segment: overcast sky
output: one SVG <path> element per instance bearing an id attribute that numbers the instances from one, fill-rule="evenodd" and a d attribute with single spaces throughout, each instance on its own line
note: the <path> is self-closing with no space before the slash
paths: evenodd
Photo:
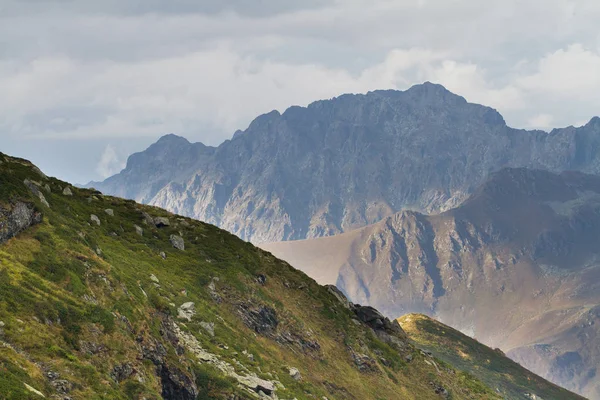
<path id="1" fill-rule="evenodd" d="M 442 84 L 471 101 L 498 108 L 512 127 L 546 129 L 583 124 L 600 112 L 600 1 L 594 0 L 161 0 L 0 0 L 0 151 L 29 158 L 49 174 L 80 183 L 117 173 L 131 152 L 142 150 L 165 133 L 174 133 L 215 146 L 232 135 L 236 129 L 244 129 L 257 114 L 347 93 L 391 88 L 404 89 L 427 80 Z"/>

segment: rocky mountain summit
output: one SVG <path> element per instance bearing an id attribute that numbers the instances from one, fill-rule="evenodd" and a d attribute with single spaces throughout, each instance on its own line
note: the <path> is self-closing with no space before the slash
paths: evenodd
<path id="1" fill-rule="evenodd" d="M 500 114 L 491 108 L 471 103 L 436 84 L 426 83 L 403 91 L 376 91 L 361 95 L 345 95 L 329 100 L 315 102 L 306 107 L 291 107 L 282 114 L 276 111 L 257 117 L 247 129 L 214 149 L 173 135 L 165 136 L 145 151 L 132 155 L 123 171 L 103 182 L 93 182 L 88 184 L 106 193 L 133 199 L 214 224 L 255 243 L 329 236 L 374 223 L 403 209 L 410 209 L 427 213 L 449 210 L 461 202 L 493 172 L 505 167 L 527 167 L 553 171 L 576 170 L 600 174 L 600 117 L 579 128 L 570 127 L 549 132 L 517 130 L 508 127 Z"/>
<path id="2" fill-rule="evenodd" d="M 547 171 L 508 168 L 495 173 L 458 207 L 437 215 L 426 215 L 413 211 L 403 211 L 367 227 L 334 237 L 262 245 L 268 250 L 310 274 L 315 274 L 323 284 L 334 283 L 353 301 L 374 306 L 390 317 L 414 312 L 430 315 L 492 347 L 497 347 L 529 369 L 553 381 L 593 399 L 600 399 L 600 350 L 600 177 L 576 172 L 565 172 L 558 175 Z M 324 262 L 318 260 L 324 247 L 334 254 Z"/>
<path id="3" fill-rule="evenodd" d="M 372 307 L 351 303 L 336 287 L 320 285 L 290 265 L 217 227 L 88 189 L 73 188 L 69 184 L 40 174 L 29 162 L 0 154 L 0 398 L 5 399 L 158 399 L 175 400 L 220 399 L 235 400 L 264 399 L 502 399 L 493 382 L 485 384 L 474 374 L 460 370 L 415 347 L 401 326 Z M 581 398 L 532 374 L 530 383 L 520 389 L 519 399 L 532 394 L 546 398 L 577 399 Z"/>

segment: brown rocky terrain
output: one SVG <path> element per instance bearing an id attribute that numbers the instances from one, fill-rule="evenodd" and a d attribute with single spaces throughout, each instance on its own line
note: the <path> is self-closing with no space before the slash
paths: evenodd
<path id="1" fill-rule="evenodd" d="M 416 312 L 433 316 L 492 347 L 498 347 L 529 369 L 553 381 L 593 399 L 600 399 L 600 380 L 597 371 L 600 366 L 600 178 L 572 171 L 559 174 L 518 168 L 503 170 L 495 174 L 460 206 L 438 215 L 425 215 L 411 211 L 403 211 L 365 228 L 336 237 L 262 245 L 269 251 L 314 276 L 322 283 L 335 283 L 354 302 L 372 305 L 391 317 Z M 332 253 L 325 262 L 321 257 L 326 248 Z"/>

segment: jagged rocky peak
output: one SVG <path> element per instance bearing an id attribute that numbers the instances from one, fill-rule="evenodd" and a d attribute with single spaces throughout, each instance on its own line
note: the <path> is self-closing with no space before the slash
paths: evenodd
<path id="1" fill-rule="evenodd" d="M 130 168 L 94 186 L 107 193 L 128 197 L 165 208 L 215 224 L 247 240 L 259 243 L 325 236 L 353 230 L 376 222 L 405 208 L 433 214 L 453 208 L 470 195 L 491 173 L 506 167 L 537 168 L 557 172 L 571 169 L 600 174 L 600 125 L 592 121 L 584 127 L 560 129 L 551 132 L 517 130 L 508 127 L 499 113 L 491 108 L 472 103 L 436 84 L 426 83 L 403 91 L 389 90 L 347 95 L 315 102 L 306 107 L 292 106 L 284 112 L 273 111 L 256 118 L 247 129 L 216 148 L 211 148 L 170 137 L 163 140 L 177 143 L 172 152 L 156 146 L 130 157 L 140 168 Z"/>

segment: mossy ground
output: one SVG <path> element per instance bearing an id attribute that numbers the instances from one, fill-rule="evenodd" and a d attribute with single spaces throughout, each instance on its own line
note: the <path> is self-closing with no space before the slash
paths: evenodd
<path id="1" fill-rule="evenodd" d="M 195 336 L 204 349 L 235 365 L 238 361 L 261 378 L 280 381 L 285 388 L 278 388 L 277 395 L 282 399 L 417 399 L 436 399 L 435 386 L 444 386 L 452 399 L 499 399 L 494 392 L 476 379 L 447 366 L 438 371 L 415 349 L 409 348 L 413 361 L 378 339 L 370 329 L 352 320 L 352 313 L 341 306 L 334 297 L 310 278 L 269 254 L 213 226 L 130 201 L 101 195 L 93 190 L 72 188 L 73 196 L 62 195 L 66 182 L 42 177 L 28 162 L 0 155 L 0 203 L 7 205 L 19 200 L 31 202 L 44 214 L 43 221 L 0 246 L 0 320 L 5 324 L 0 340 L 0 399 L 40 398 L 24 386 L 29 385 L 49 397 L 57 394 L 46 373 L 52 370 L 73 385 L 68 396 L 74 399 L 157 399 L 161 397 L 161 383 L 154 364 L 141 356 L 140 341 L 150 337 L 164 343 L 169 361 L 194 377 L 202 398 L 225 398 L 233 394 L 249 399 L 249 394 L 210 365 L 197 362 L 190 353 L 179 354 L 165 340 L 161 330 L 161 316 L 168 315 L 177 320 L 176 308 L 185 302 L 195 302 L 197 313 L 190 322 L 178 320 L 181 329 Z M 278 329 L 287 329 L 319 343 L 321 350 L 310 352 L 257 334 L 242 323 L 236 306 L 242 302 L 266 305 L 276 310 L 280 323 Z M 378 361 L 376 372 L 362 373 L 353 363 L 349 348 L 357 349 L 376 360 L 385 358 L 387 366 Z M 136 373 L 120 383 L 110 377 L 114 366 L 131 362 Z M 142 211 L 171 219 L 171 226 L 159 228 L 143 223 Z M 23 184 L 24 179 L 39 182 L 50 208 L 46 207 Z M 168 241 L 171 234 L 181 235 L 185 241 L 185 251 L 175 250 Z M 200 325 L 201 320 L 215 323 L 215 337 L 210 336 Z M 216 303 L 208 288 L 212 281 L 224 301 Z M 303 378 L 298 382 L 288 375 L 290 365 L 300 370 Z M 90 214 L 100 217 L 100 227 L 90 220 Z M 263 286 L 256 278 L 260 273 L 268 278 Z M 135 225 L 143 227 L 143 236 L 136 233 Z M 159 285 L 152 281 L 150 275 L 158 277 Z M 113 209 L 114 215 L 106 214 L 105 209 Z"/>

